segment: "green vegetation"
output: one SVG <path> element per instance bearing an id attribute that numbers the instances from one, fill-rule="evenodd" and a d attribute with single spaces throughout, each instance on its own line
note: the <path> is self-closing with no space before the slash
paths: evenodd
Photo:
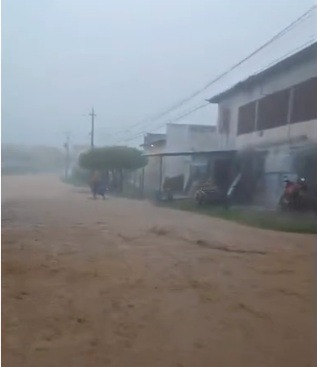
<path id="1" fill-rule="evenodd" d="M 210 206 L 200 207 L 192 200 L 181 200 L 168 203 L 164 203 L 159 205 L 175 209 L 189 211 L 229 220 L 248 225 L 260 228 L 276 230 L 278 231 L 302 233 L 317 233 L 317 216 L 313 214 L 289 213 L 283 213 L 272 211 L 263 211 L 250 208 L 231 208 L 227 210 L 221 207 L 216 207 Z"/>
<path id="2" fill-rule="evenodd" d="M 142 152 L 138 149 L 129 147 L 121 146 L 111 146 L 107 147 L 96 148 L 81 154 L 79 159 L 79 163 L 80 167 L 85 169 L 92 170 L 99 170 L 103 171 L 110 170 L 134 170 L 145 166 L 147 162 L 146 157 L 142 156 Z"/>
<path id="3" fill-rule="evenodd" d="M 146 165 L 147 161 L 146 157 L 143 156 L 141 151 L 135 148 L 124 146 L 109 146 L 107 147 L 95 148 L 81 154 L 79 158 L 79 165 L 81 169 L 92 171 L 97 170 L 101 172 L 107 177 L 111 187 L 116 193 L 123 193 L 123 187 L 126 174 L 128 174 Z"/>

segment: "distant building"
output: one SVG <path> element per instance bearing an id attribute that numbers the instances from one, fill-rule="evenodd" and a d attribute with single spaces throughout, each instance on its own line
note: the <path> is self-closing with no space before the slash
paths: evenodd
<path id="1" fill-rule="evenodd" d="M 150 194 L 158 190 L 159 190 L 160 161 L 158 157 L 152 157 L 148 159 L 148 163 L 142 172 L 144 176 L 139 178 L 143 181 L 142 184 L 145 193 Z M 145 154 L 157 153 L 161 153 L 165 150 L 166 140 L 166 134 L 161 134 L 147 133 L 144 138 L 144 142 L 141 146 L 143 149 Z"/>
<path id="2" fill-rule="evenodd" d="M 204 125 L 174 124 L 171 123 L 166 125 L 166 134 L 147 134 L 142 145 L 145 154 L 170 153 L 186 152 L 209 151 L 216 148 L 217 141 L 216 126 Z M 182 185 L 181 190 L 187 190 L 191 182 L 191 176 L 199 171 L 203 173 L 207 171 L 208 161 L 207 157 L 203 156 L 197 156 L 193 157 L 188 155 L 186 156 L 169 156 L 164 158 L 163 163 L 161 158 L 157 156 L 148 157 L 148 163 L 144 170 L 144 191 L 151 194 L 160 189 L 160 172 L 162 172 L 162 182 L 166 179 L 178 176 L 182 176 Z"/>
<path id="3" fill-rule="evenodd" d="M 217 145 L 217 141 L 216 126 L 206 125 L 176 124 L 169 123 L 166 128 L 166 142 L 165 151 L 169 153 L 184 152 L 210 151 L 216 149 Z M 200 156 L 196 157 L 190 156 L 177 156 L 173 157 L 166 157 L 164 160 L 164 177 L 174 177 L 180 175 L 184 175 L 184 191 L 190 184 L 190 177 L 197 171 L 205 172 L 207 170 L 208 160 L 206 156 Z"/>

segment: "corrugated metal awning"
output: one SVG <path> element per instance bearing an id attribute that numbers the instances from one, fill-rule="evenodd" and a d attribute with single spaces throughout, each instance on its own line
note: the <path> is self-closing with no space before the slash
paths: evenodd
<path id="1" fill-rule="evenodd" d="M 236 154 L 236 150 L 215 150 L 213 151 L 191 151 L 171 152 L 166 152 L 156 153 L 144 154 L 144 156 L 149 157 L 157 157 L 186 156 L 205 155 L 211 156 L 212 155 L 228 155 L 228 156 Z"/>

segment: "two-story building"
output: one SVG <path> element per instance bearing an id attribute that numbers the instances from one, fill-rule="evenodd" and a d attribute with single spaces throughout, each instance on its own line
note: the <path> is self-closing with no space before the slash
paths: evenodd
<path id="1" fill-rule="evenodd" d="M 259 179 L 265 189 L 265 199 L 275 203 L 283 187 L 283 176 L 288 175 L 292 177 L 299 174 L 304 174 L 309 177 L 311 183 L 317 186 L 317 167 L 312 163 L 316 160 L 317 132 L 317 45 L 316 28 L 313 32 L 310 22 L 296 39 L 296 29 L 293 33 L 294 41 L 290 40 L 286 48 L 283 39 L 280 40 L 280 47 L 284 47 L 283 58 L 278 57 L 279 50 L 275 50 L 278 54 L 268 54 L 272 61 L 266 60 L 266 66 L 257 72 L 250 68 L 251 74 L 238 82 L 236 78 L 234 83 L 210 98 L 208 102 L 218 104 L 218 149 L 235 149 L 245 154 L 248 160 L 252 159 L 259 173 Z M 262 60 L 258 57 L 259 68 Z"/>

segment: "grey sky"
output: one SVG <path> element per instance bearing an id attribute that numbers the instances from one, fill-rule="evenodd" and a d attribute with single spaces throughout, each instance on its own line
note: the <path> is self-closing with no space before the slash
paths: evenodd
<path id="1" fill-rule="evenodd" d="M 141 0 L 2 0 L 2 142 L 62 145 L 64 131 L 72 131 L 72 141 L 79 144 L 88 142 L 89 124 L 88 110 L 94 105 L 97 115 L 96 124 L 96 142 L 104 145 L 128 138 L 143 129 L 137 128 L 124 134 L 112 136 L 116 132 L 163 110 L 202 86 L 209 80 L 255 49 L 314 4 L 313 0 L 162 0 L 158 1 Z M 216 113 L 209 107 L 188 117 L 184 122 L 205 124 L 215 123 Z M 176 116 L 209 97 L 208 91 L 196 99 L 195 103 L 183 107 L 170 117 Z M 149 126 L 149 130 L 169 119 L 168 117 Z"/>

